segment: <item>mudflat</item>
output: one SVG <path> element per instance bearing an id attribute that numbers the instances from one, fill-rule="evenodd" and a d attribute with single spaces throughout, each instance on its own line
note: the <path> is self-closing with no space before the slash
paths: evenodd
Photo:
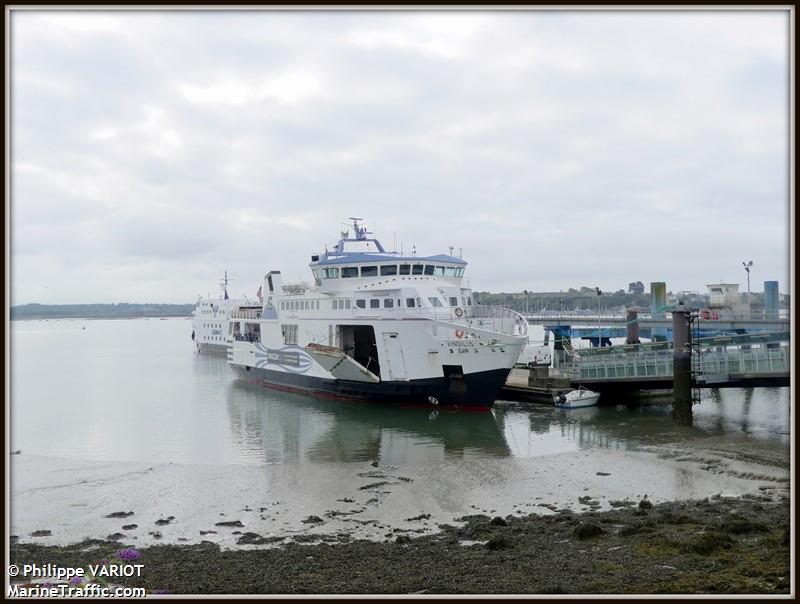
<path id="1" fill-rule="evenodd" d="M 789 493 L 710 498 L 652 504 L 648 500 L 612 502 L 613 510 L 578 513 L 563 509 L 557 513 L 499 517 L 476 515 L 460 518 L 457 526 L 445 523 L 436 534 L 420 536 L 397 528 L 382 541 L 354 539 L 348 534 L 307 535 L 278 546 L 254 533 L 242 533 L 243 544 L 256 543 L 247 549 L 226 550 L 209 541 L 190 545 L 156 545 L 139 549 L 143 576 L 120 578 L 119 585 L 146 587 L 148 593 L 189 594 L 524 594 L 788 594 L 790 585 L 790 558 Z M 115 555 L 123 546 L 119 541 L 91 540 L 65 546 L 11 543 L 11 562 L 84 566 Z"/>

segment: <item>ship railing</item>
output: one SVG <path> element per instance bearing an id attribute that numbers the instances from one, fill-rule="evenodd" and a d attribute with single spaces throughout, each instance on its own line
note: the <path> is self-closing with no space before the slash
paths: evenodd
<path id="1" fill-rule="evenodd" d="M 527 335 L 528 325 L 524 317 L 515 311 L 500 306 L 480 305 L 473 305 L 465 307 L 456 307 L 432 308 L 428 307 L 403 309 L 404 315 L 418 316 L 431 319 L 450 322 L 461 323 L 468 327 L 472 327 L 506 335 L 523 336 Z"/>
<path id="2" fill-rule="evenodd" d="M 230 319 L 257 320 L 261 318 L 262 314 L 261 309 L 238 309 L 231 312 Z"/>

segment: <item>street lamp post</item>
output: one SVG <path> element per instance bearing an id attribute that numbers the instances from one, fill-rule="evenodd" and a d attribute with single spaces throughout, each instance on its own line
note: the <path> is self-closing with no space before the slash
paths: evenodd
<path id="1" fill-rule="evenodd" d="M 750 283 L 750 269 L 754 264 L 752 260 L 745 262 L 744 260 L 742 263 L 745 270 L 747 274 L 747 289 L 748 293 L 747 300 L 749 306 L 751 302 Z"/>

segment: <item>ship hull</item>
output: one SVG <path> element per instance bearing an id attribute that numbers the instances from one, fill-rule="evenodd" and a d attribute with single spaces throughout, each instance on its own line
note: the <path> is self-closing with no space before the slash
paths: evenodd
<path id="1" fill-rule="evenodd" d="M 300 393 L 319 398 L 350 400 L 378 403 L 420 405 L 432 407 L 443 406 L 456 406 L 474 410 L 490 408 L 507 379 L 510 368 L 493 369 L 464 375 L 463 380 L 451 380 L 445 377 L 417 379 L 405 381 L 384 381 L 373 383 L 332 379 L 284 372 L 249 366 L 231 365 L 241 380 L 277 390 Z"/>

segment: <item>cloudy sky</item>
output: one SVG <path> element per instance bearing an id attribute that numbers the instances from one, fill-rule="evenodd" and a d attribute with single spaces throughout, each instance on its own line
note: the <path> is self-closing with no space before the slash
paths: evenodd
<path id="1" fill-rule="evenodd" d="M 789 292 L 788 111 L 788 18 L 786 12 L 231 12 L 13 11 L 11 23 L 12 175 L 12 303 L 193 302 L 198 294 L 214 293 L 225 268 L 235 277 L 232 293 L 254 295 L 264 272 L 277 268 L 286 279 L 309 278 L 308 257 L 336 241 L 343 219 L 361 216 L 386 246 L 430 254 L 462 249 L 473 289 L 496 291 L 551 291 L 587 285 L 615 291 L 633 281 L 666 281 L 670 290 L 702 290 L 713 281 L 746 282 L 741 262 L 753 259 L 752 290 L 761 292 L 763 280 L 779 279 L 781 292 Z"/>

